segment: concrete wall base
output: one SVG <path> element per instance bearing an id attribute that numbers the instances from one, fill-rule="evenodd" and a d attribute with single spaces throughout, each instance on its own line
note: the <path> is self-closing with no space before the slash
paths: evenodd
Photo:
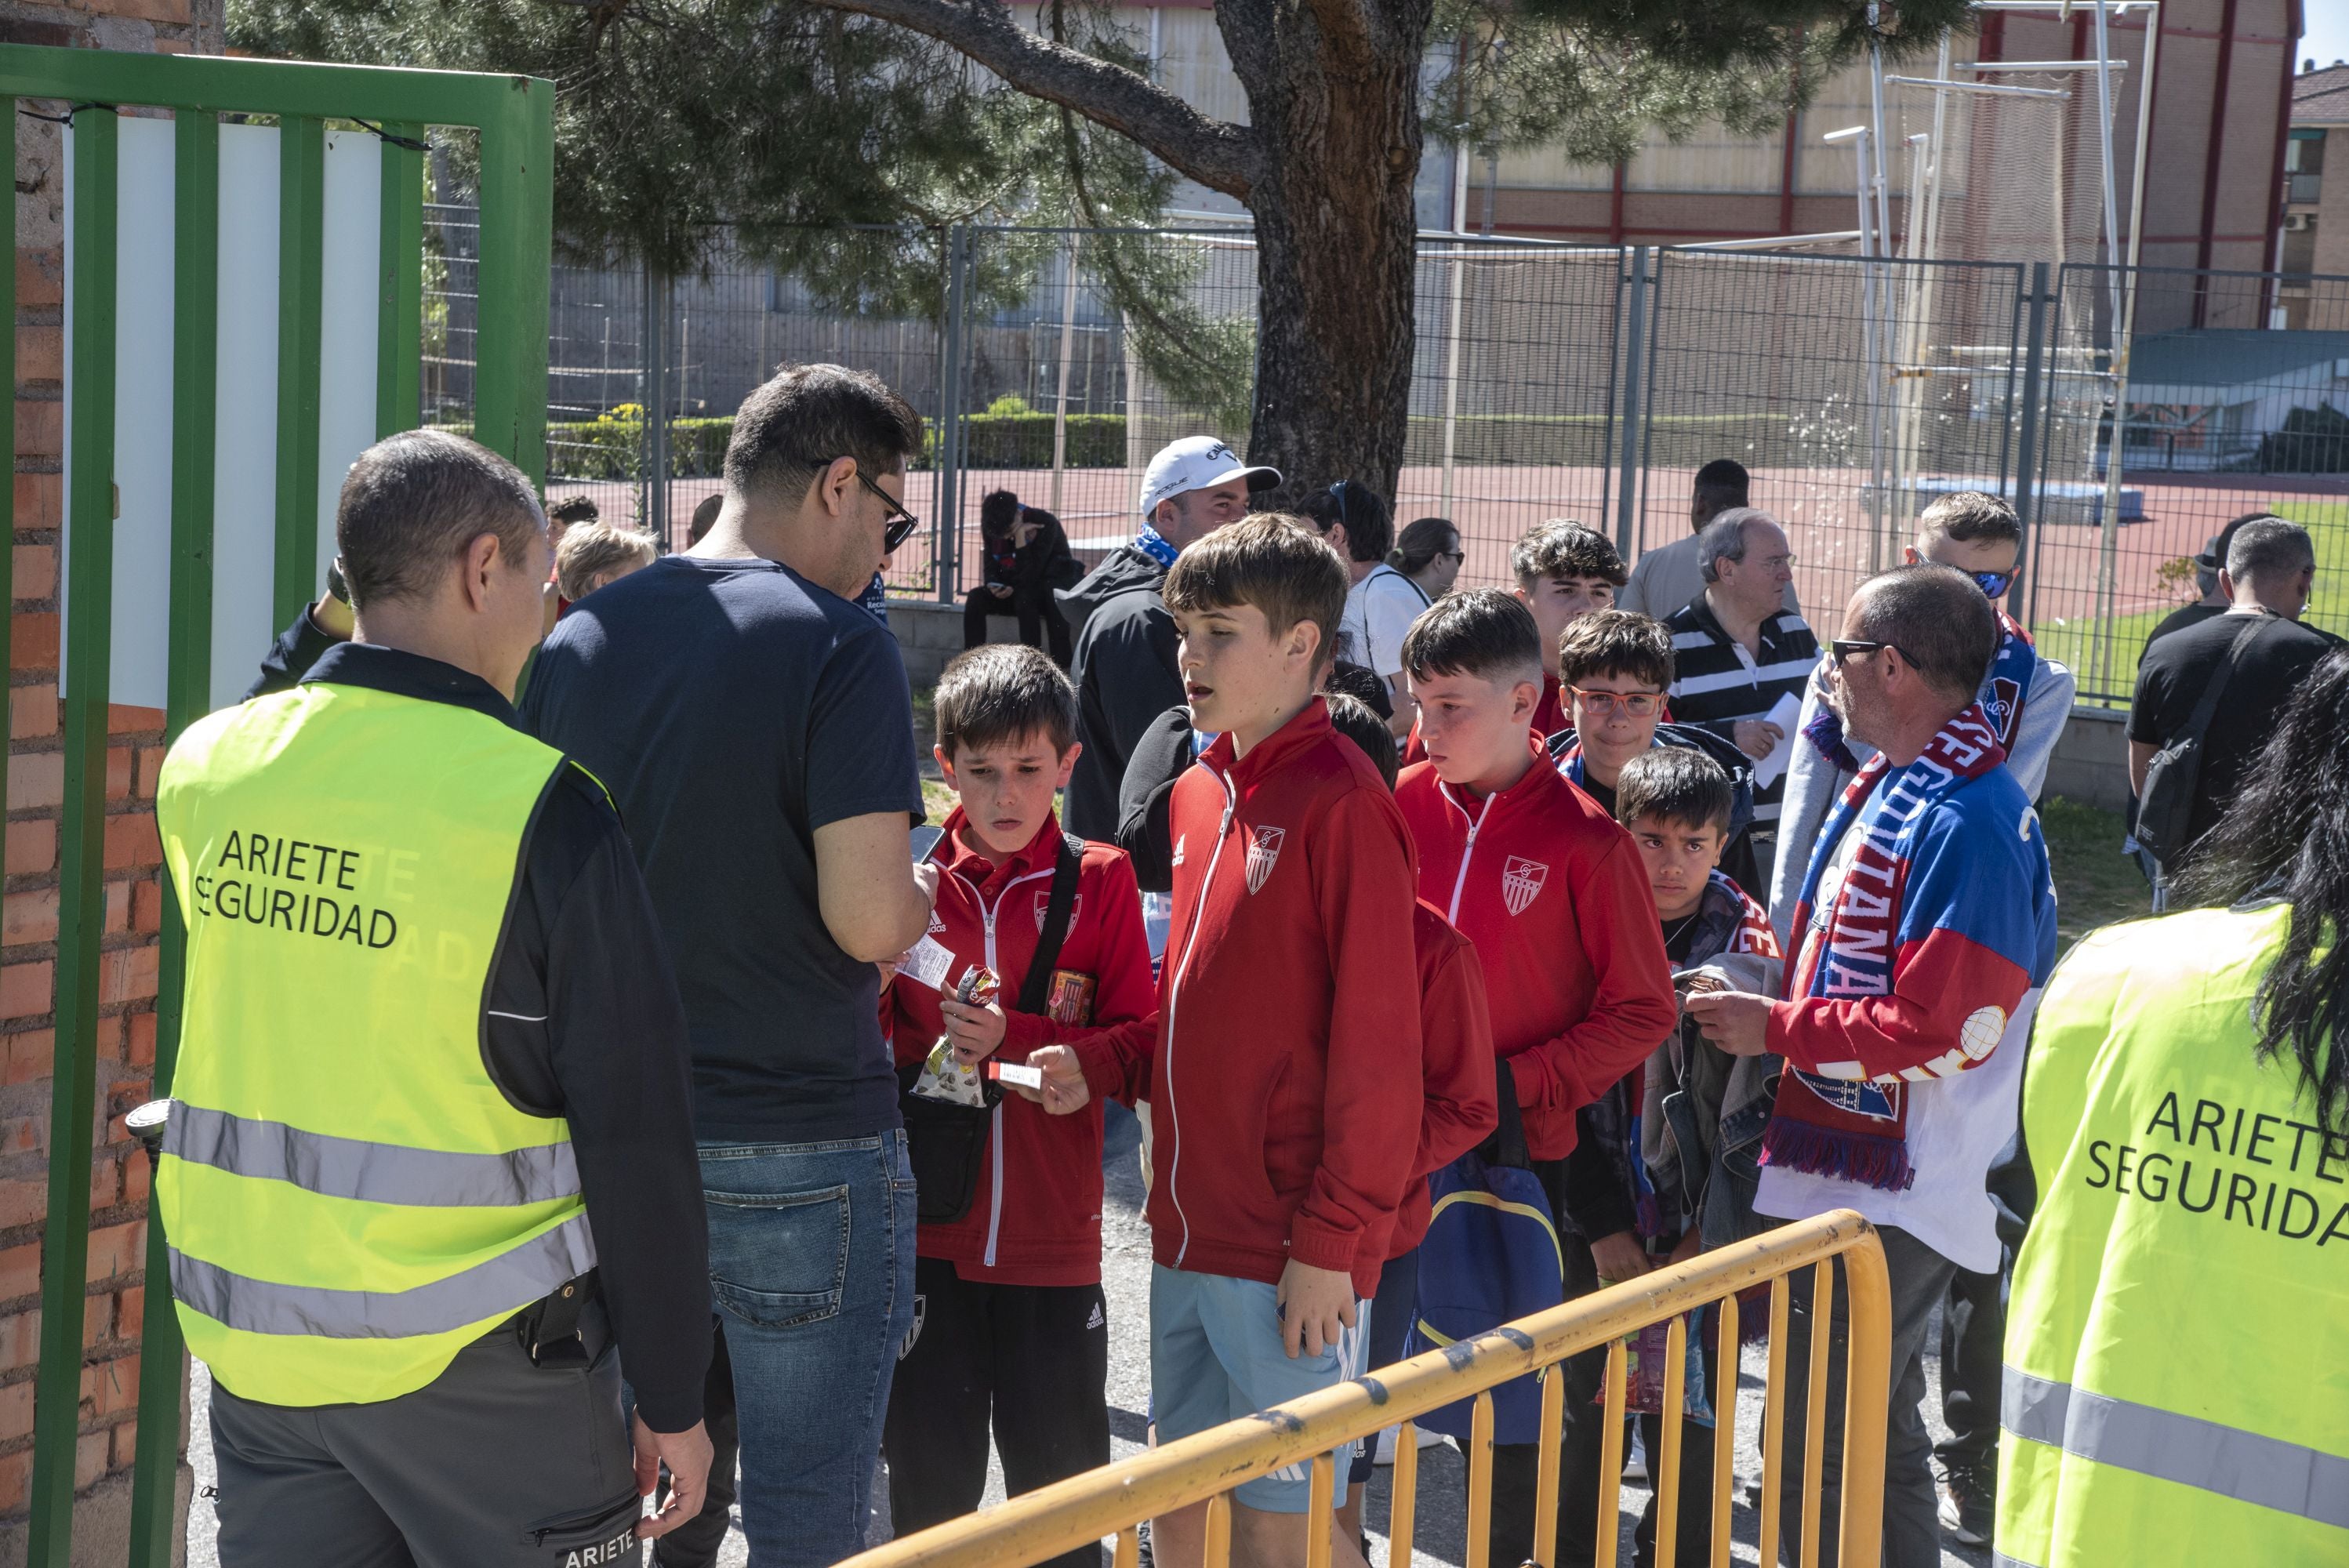
<path id="1" fill-rule="evenodd" d="M 2127 711 L 2075 705 L 2051 758 L 2044 792 L 2108 810 L 2126 811 L 2130 797 L 2126 735 Z"/>
<path id="2" fill-rule="evenodd" d="M 131 1476 L 125 1470 L 106 1476 L 87 1491 L 76 1496 L 70 1559 L 73 1568 L 117 1568 L 130 1559 Z M 177 1465 L 174 1515 L 180 1526 L 174 1531 L 171 1561 L 175 1568 L 183 1568 L 186 1562 L 185 1522 L 192 1496 L 193 1472 L 184 1460 Z M 30 1531 L 26 1520 L 0 1522 L 0 1568 L 26 1568 Z"/>

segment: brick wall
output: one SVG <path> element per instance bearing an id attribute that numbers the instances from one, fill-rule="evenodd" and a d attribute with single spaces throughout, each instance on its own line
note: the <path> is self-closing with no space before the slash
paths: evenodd
<path id="1" fill-rule="evenodd" d="M 39 1326 L 39 1270 L 47 1189 L 62 768 L 58 666 L 62 390 L 60 141 L 55 126 L 19 117 L 16 203 L 17 303 L 14 573 L 4 893 L 0 893 L 0 1564 L 22 1561 Z M 127 1480 L 135 1441 L 149 1168 L 123 1130 L 122 1113 L 149 1097 L 156 1039 L 157 939 L 163 892 L 151 803 L 164 746 L 160 710 L 119 707 L 110 711 L 105 845 L 106 903 L 98 1047 L 96 1153 L 88 1174 L 91 1234 L 83 1306 L 81 1432 L 77 1459 L 76 1561 L 120 1561 L 127 1532 Z M 160 52 L 220 52 L 222 0 L 76 0 L 69 5 L 0 0 L 0 42 Z"/>

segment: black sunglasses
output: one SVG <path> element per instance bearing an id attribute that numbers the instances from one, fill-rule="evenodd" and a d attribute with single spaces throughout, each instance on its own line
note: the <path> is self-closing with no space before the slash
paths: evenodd
<path id="1" fill-rule="evenodd" d="M 893 552 L 902 545 L 919 525 L 919 520 L 860 469 L 856 469 L 856 477 L 863 487 L 881 500 L 889 512 L 889 519 L 885 534 L 885 552 Z"/>
<path id="2" fill-rule="evenodd" d="M 1832 640 L 1829 646 L 1837 665 L 1840 666 L 1853 657 L 1868 655 L 1878 651 L 1889 648 L 1900 654 L 1901 657 L 1912 665 L 1917 665 L 1918 661 L 1895 644 L 1884 641 L 1853 640 Z"/>

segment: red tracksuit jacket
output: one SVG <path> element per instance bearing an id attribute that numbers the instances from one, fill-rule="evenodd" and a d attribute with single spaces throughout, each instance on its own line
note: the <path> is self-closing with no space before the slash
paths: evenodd
<path id="1" fill-rule="evenodd" d="M 1510 1064 L 1531 1155 L 1545 1160 L 1563 1159 L 1576 1145 L 1575 1113 L 1640 1064 L 1678 1019 L 1669 964 L 1643 864 L 1629 834 L 1547 764 L 1537 739 L 1528 739 L 1535 763 L 1511 789 L 1484 799 L 1443 783 L 1428 763 L 1404 770 L 1395 794 L 1418 851 L 1420 892 L 1472 941 L 1482 965 L 1496 1055 Z"/>
<path id="2" fill-rule="evenodd" d="M 1237 760 L 1227 733 L 1175 785 L 1171 806 L 1174 910 L 1160 981 L 1158 1030 L 1123 1029 L 1077 1047 L 1093 1094 L 1133 1095 L 1146 1070 L 1154 1133 L 1149 1217 L 1157 1263 L 1188 1271 L 1277 1283 L 1288 1259 L 1351 1274 L 1358 1295 L 1372 1295 L 1420 1142 L 1423 1080 L 1409 836 L 1381 780 L 1360 749 L 1335 733 L 1320 699 Z"/>
<path id="3" fill-rule="evenodd" d="M 1422 1130 L 1413 1176 L 1396 1215 L 1386 1255 L 1398 1258 L 1423 1241 L 1433 1217 L 1428 1177 L 1481 1143 L 1497 1125 L 1497 1090 L 1486 997 L 1475 946 L 1423 898 L 1415 903 L 1413 929 L 1420 986 L 1424 1073 Z"/>
<path id="4" fill-rule="evenodd" d="M 956 975 L 968 965 L 984 964 L 999 976 L 1008 1029 L 995 1057 L 1017 1064 L 1041 1044 L 1071 1044 L 1112 1026 L 1148 1017 L 1153 1010 L 1151 965 L 1134 876 L 1123 851 L 1091 841 L 1084 847 L 1075 901 L 1055 973 L 1089 977 L 1093 985 L 1088 1017 L 1021 1014 L 1015 1006 L 1044 923 L 1061 829 L 1052 816 L 1028 846 L 999 865 L 966 848 L 959 836 L 966 819 L 957 807 L 930 858 L 942 868 L 929 936 L 957 955 Z M 1017 1094 L 1007 1093 L 997 1108 L 988 1151 L 969 1212 L 959 1222 L 918 1226 L 917 1255 L 952 1261 L 965 1279 L 1019 1285 L 1090 1285 L 1101 1281 L 1103 1115 L 1098 1103 L 1068 1116 L 1054 1116 Z M 898 1064 L 921 1060 L 942 1031 L 938 992 L 901 975 L 884 995 Z"/>

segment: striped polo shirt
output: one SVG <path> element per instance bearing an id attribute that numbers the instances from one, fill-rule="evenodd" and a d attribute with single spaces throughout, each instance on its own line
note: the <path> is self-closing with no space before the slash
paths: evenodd
<path id="1" fill-rule="evenodd" d="M 1819 658 L 1819 645 L 1806 623 L 1795 612 L 1782 612 L 1766 619 L 1761 626 L 1761 652 L 1758 659 L 1725 631 L 1702 593 L 1664 622 L 1672 634 L 1676 678 L 1669 692 L 1671 717 L 1678 722 L 1696 725 L 1733 740 L 1735 721 L 1766 717 L 1783 696 L 1793 696 L 1799 704 L 1806 683 Z M 1784 772 L 1767 789 L 1755 791 L 1755 828 L 1767 830 L 1775 826 L 1785 785 Z"/>

